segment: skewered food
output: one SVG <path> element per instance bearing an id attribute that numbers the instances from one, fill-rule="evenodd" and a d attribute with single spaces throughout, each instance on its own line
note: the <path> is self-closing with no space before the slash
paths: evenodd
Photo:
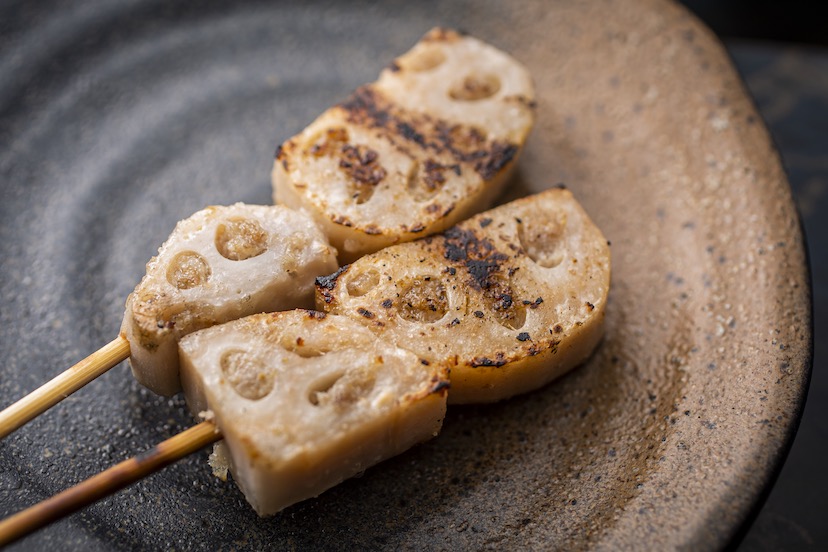
<path id="1" fill-rule="evenodd" d="M 492 402 L 531 390 L 551 381 L 586 359 L 600 340 L 610 277 L 610 256 L 607 241 L 568 190 L 553 189 L 499 207 L 476 216 L 441 234 L 388 248 L 365 257 L 330 276 L 317 279 L 317 309 L 351 317 L 389 341 L 396 342 L 434 363 L 455 358 L 457 365 L 451 369 L 450 403 Z"/>
<path id="2" fill-rule="evenodd" d="M 447 29 L 433 29 L 422 40 L 383 71 L 377 81 L 358 88 L 348 100 L 328 110 L 302 132 L 285 142 L 277 151 L 272 177 L 276 202 L 311 213 L 338 251 L 340 263 L 351 262 L 362 255 L 395 243 L 413 240 L 445 229 L 487 207 L 503 187 L 534 121 L 534 90 L 528 71 L 512 57 L 474 38 Z"/>
<path id="3" fill-rule="evenodd" d="M 190 332 L 254 313 L 313 306 L 314 277 L 336 270 L 335 252 L 312 220 L 306 216 L 281 206 L 254 206 L 239 203 L 228 207 L 209 207 L 180 222 L 154 258 L 148 262 L 146 275 L 127 299 L 121 334 L 130 342 L 130 364 L 137 380 L 157 393 L 169 396 L 180 391 L 177 340 Z"/>
<path id="4" fill-rule="evenodd" d="M 534 94 L 527 71 L 511 57 L 477 40 L 437 28 L 380 74 L 378 81 L 359 88 L 349 99 L 328 111 L 278 150 L 273 177 L 275 198 L 286 206 L 210 207 L 181 222 L 147 266 L 147 274 L 128 299 L 120 337 L 102 349 L 85 382 L 129 355 L 137 381 L 165 396 L 184 390 L 189 406 L 209 420 L 161 444 L 151 453 L 123 463 L 32 509 L 41 524 L 73 510 L 219 438 L 237 482 L 259 515 L 268 515 L 325 490 L 371 466 L 437 434 L 444 418 L 451 370 L 452 402 L 491 402 L 539 387 L 584 360 L 599 341 L 609 282 L 609 253 L 606 241 L 568 191 L 554 190 L 512 203 L 448 228 L 485 207 L 501 189 L 533 124 Z M 49 387 L 34 409 L 23 405 L 27 418 L 83 384 L 70 377 Z M 444 234 L 390 247 L 336 271 L 337 246 L 343 261 L 444 230 Z M 17 526 L 3 538 L 17 538 L 30 518 L 28 509 L 5 526 Z M 250 314 L 312 306 L 315 277 L 334 273 L 317 279 L 317 306 L 339 316 L 308 310 Z"/>
<path id="5" fill-rule="evenodd" d="M 446 365 L 426 362 L 414 354 L 378 339 L 374 334 L 351 319 L 310 311 L 300 310 L 256 315 L 190 334 L 180 341 L 182 383 L 191 409 L 195 412 L 210 410 L 229 451 L 234 478 L 255 510 L 261 515 L 270 515 L 291 504 L 316 495 L 367 468 L 437 434 L 445 412 L 447 377 Z"/>
<path id="6" fill-rule="evenodd" d="M 528 72 L 512 57 L 478 40 L 444 29 L 433 29 L 407 53 L 396 59 L 377 81 L 359 88 L 346 102 L 325 112 L 315 123 L 279 148 L 272 176 L 276 200 L 308 213 L 319 223 L 330 242 L 341 248 L 340 259 L 351 262 L 365 252 L 439 231 L 485 207 L 501 189 L 533 124 L 534 92 Z M 199 234 L 199 222 L 183 223 L 179 238 L 210 249 L 210 255 L 165 246 L 148 265 L 148 274 L 128 299 L 119 337 L 0 413 L 0 439 L 129 356 L 135 378 L 154 391 L 168 396 L 179 391 L 175 341 L 187 332 L 256 312 L 303 306 L 304 262 L 320 261 L 306 273 L 327 273 L 334 269 L 336 251 L 315 235 L 310 256 L 300 260 L 298 272 L 291 273 L 292 260 L 302 255 L 289 255 L 279 284 L 254 283 L 265 263 L 260 248 L 265 233 L 258 221 L 238 221 L 231 221 L 196 238 L 187 234 Z M 251 277 L 241 277 L 246 286 L 232 288 L 241 270 L 230 270 L 232 264 L 258 266 Z M 289 277 L 298 289 L 285 294 Z"/>

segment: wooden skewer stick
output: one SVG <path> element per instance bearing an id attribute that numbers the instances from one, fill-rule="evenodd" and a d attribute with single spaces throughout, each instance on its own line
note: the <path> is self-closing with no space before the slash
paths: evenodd
<path id="1" fill-rule="evenodd" d="M 122 462 L 60 493 L 29 508 L 0 521 L 0 547 L 7 545 L 57 520 L 97 501 L 180 459 L 185 457 L 222 438 L 216 426 L 211 421 L 205 421 L 162 442 L 147 452 Z"/>
<path id="2" fill-rule="evenodd" d="M 0 412 L 0 439 L 6 436 L 87 384 L 130 356 L 129 342 L 124 338 L 120 336 L 40 387 Z"/>

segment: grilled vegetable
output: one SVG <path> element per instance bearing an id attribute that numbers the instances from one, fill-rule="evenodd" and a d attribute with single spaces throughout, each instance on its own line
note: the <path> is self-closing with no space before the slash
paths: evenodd
<path id="1" fill-rule="evenodd" d="M 256 315 L 191 334 L 180 341 L 182 380 L 188 402 L 194 412 L 210 410 L 224 438 L 234 478 L 259 515 L 270 515 L 295 502 L 312 497 L 375 464 L 437 434 L 441 426 L 446 406 L 447 370 L 443 365 L 426 363 L 412 353 L 377 339 L 370 331 L 349 319 L 311 311 L 293 311 Z"/>
<path id="2" fill-rule="evenodd" d="M 554 379 L 586 359 L 600 340 L 610 277 L 610 257 L 607 241 L 568 190 L 555 189 L 512 202 L 474 217 L 440 234 L 410 243 L 396 245 L 363 258 L 328 277 L 317 278 L 317 308 L 357 320 L 384 339 L 398 343 L 433 363 L 452 359 L 450 403 L 491 402 L 532 390 Z"/>
<path id="3" fill-rule="evenodd" d="M 281 206 L 257 206 L 236 204 L 228 207 L 209 207 L 180 222 L 154 258 L 147 265 L 146 275 L 128 298 L 121 333 L 130 343 L 130 361 L 133 373 L 139 382 L 157 393 L 170 396 L 180 391 L 177 340 L 190 332 L 254 313 L 313 306 L 314 277 L 336 270 L 335 252 L 311 219 Z"/>
<path id="4" fill-rule="evenodd" d="M 302 132 L 278 148 L 272 175 L 275 201 L 312 214 L 336 248 L 343 263 L 395 243 L 413 240 L 445 229 L 487 207 L 503 187 L 534 121 L 534 90 L 527 70 L 510 56 L 478 40 L 450 30 L 433 29 L 422 40 L 383 71 L 377 81 L 360 87 L 344 102 L 328 110 Z"/>

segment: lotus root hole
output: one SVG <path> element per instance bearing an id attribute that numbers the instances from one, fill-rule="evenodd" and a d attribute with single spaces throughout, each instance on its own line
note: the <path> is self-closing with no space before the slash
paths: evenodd
<path id="1" fill-rule="evenodd" d="M 419 163 L 415 161 L 411 164 L 410 168 L 405 177 L 406 179 L 406 188 L 408 193 L 418 202 L 422 202 L 426 201 L 435 195 L 435 193 L 429 193 L 426 187 L 422 185 L 420 178 L 420 170 Z"/>
<path id="2" fill-rule="evenodd" d="M 407 190 L 414 200 L 421 203 L 431 200 L 442 190 L 447 180 L 453 177 L 459 170 L 457 165 L 449 165 L 441 164 L 432 159 L 427 159 L 423 164 L 414 162 L 406 177 L 407 181 Z"/>
<path id="3" fill-rule="evenodd" d="M 494 96 L 500 89 L 501 85 L 500 80 L 497 76 L 490 74 L 475 74 L 466 76 L 460 83 L 454 85 L 449 91 L 449 95 L 452 99 L 460 101 L 479 101 Z"/>
<path id="4" fill-rule="evenodd" d="M 267 250 L 267 233 L 257 220 L 245 218 L 232 218 L 218 225 L 215 237 L 215 247 L 223 257 L 233 261 L 239 261 L 249 259 L 260 255 Z"/>
<path id="5" fill-rule="evenodd" d="M 370 393 L 376 382 L 376 376 L 374 371 L 363 368 L 349 370 L 345 372 L 336 372 L 320 379 L 311 386 L 308 395 L 309 402 L 315 406 L 331 405 L 337 408 L 342 408 L 351 406 Z"/>
<path id="6" fill-rule="evenodd" d="M 357 297 L 365 295 L 378 285 L 380 276 L 378 272 L 374 269 L 370 269 L 364 271 L 358 272 L 354 274 L 347 280 L 346 289 L 349 295 L 353 297 Z"/>
<path id="7" fill-rule="evenodd" d="M 166 276 L 169 283 L 178 289 L 183 290 L 194 288 L 205 284 L 209 279 L 212 273 L 211 268 L 206 259 L 199 254 L 193 251 L 185 251 L 177 254 L 172 260 L 168 266 Z"/>
<path id="8" fill-rule="evenodd" d="M 357 205 L 361 205 L 365 203 L 370 200 L 373 195 L 374 191 L 373 187 L 359 185 L 354 187 L 353 198 Z"/>
<path id="9" fill-rule="evenodd" d="M 387 171 L 380 162 L 380 153 L 365 145 L 344 144 L 340 149 L 338 167 L 347 175 L 352 197 L 357 205 L 363 204 L 370 200 L 374 193 L 375 189 L 387 176 Z"/>
<path id="10" fill-rule="evenodd" d="M 518 305 L 513 307 L 510 311 L 502 312 L 496 312 L 498 321 L 508 329 L 517 330 L 523 327 L 526 321 L 526 308 L 521 305 Z"/>
<path id="11" fill-rule="evenodd" d="M 308 143 L 312 144 L 308 147 L 307 152 L 314 157 L 333 156 L 337 154 L 343 145 L 348 143 L 349 139 L 349 133 L 345 127 L 332 127 L 316 134 Z"/>
<path id="12" fill-rule="evenodd" d="M 434 45 L 424 45 L 401 60 L 405 69 L 417 72 L 427 71 L 435 68 L 445 62 L 446 57 L 441 47 Z"/>
<path id="13" fill-rule="evenodd" d="M 226 380 L 239 395 L 250 400 L 258 400 L 268 395 L 274 387 L 274 372 L 266 366 L 263 361 L 247 351 L 234 350 L 223 353 L 220 363 L 222 373 Z"/>
<path id="14" fill-rule="evenodd" d="M 565 217 L 559 217 L 558 221 L 550 224 L 536 225 L 526 221 L 518 226 L 518 236 L 522 248 L 532 261 L 545 268 L 554 268 L 562 263 L 564 256 L 564 251 L 562 245 L 562 233 L 566 223 Z"/>
<path id="15" fill-rule="evenodd" d="M 503 326 L 511 330 L 516 330 L 522 328 L 526 322 L 526 308 L 519 299 L 515 296 L 507 278 L 500 276 L 494 275 L 489 279 L 488 286 L 483 292 L 483 301 L 486 307 L 497 322 Z"/>
<path id="16" fill-rule="evenodd" d="M 448 310 L 448 299 L 445 287 L 438 278 L 426 276 L 416 278 L 402 286 L 399 302 L 399 316 L 407 321 L 422 323 L 433 323 L 443 318 Z"/>
<path id="17" fill-rule="evenodd" d="M 280 343 L 283 348 L 298 355 L 303 358 L 313 358 L 322 356 L 330 352 L 330 349 L 319 344 L 315 343 L 309 343 L 301 337 L 294 337 L 284 333 Z"/>

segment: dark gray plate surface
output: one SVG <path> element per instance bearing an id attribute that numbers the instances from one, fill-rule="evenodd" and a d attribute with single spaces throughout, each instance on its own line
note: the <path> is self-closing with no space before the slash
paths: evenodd
<path id="1" fill-rule="evenodd" d="M 4 406 L 116 336 L 124 299 L 143 273 L 144 264 L 180 219 L 209 204 L 270 202 L 269 172 L 275 146 L 378 71 L 434 25 L 456 26 L 511 52 L 534 72 L 539 93 L 539 120 L 510 195 L 566 182 L 612 241 L 614 273 L 605 342 L 590 363 L 547 389 L 493 406 L 452 408 L 440 437 L 269 520 L 257 518 L 234 485 L 211 477 L 204 451 L 19 543 L 20 550 L 59 546 L 87 550 L 280 548 L 645 548 L 726 545 L 737 534 L 776 472 L 795 430 L 809 376 L 811 338 L 809 292 L 802 239 L 785 177 L 762 124 L 719 45 L 691 18 L 668 2 L 467 3 L 234 3 L 105 2 L 61 5 L 13 3 L 0 12 L 0 402 Z M 121 365 L 0 444 L 0 517 L 41 500 L 193 424 L 180 399 L 164 400 L 144 391 Z"/>

